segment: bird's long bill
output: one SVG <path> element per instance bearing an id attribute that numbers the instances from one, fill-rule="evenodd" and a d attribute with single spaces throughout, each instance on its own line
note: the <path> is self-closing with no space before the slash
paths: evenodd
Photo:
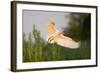
<path id="1" fill-rule="evenodd" d="M 74 49 L 79 48 L 79 45 L 81 45 L 77 42 L 73 40 L 69 37 L 63 36 L 65 35 L 60 35 L 60 36 L 55 38 L 55 42 L 59 45 L 67 48 Z"/>

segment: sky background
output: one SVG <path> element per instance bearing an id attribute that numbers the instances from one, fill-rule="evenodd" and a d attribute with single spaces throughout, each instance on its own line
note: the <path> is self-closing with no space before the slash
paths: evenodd
<path id="1" fill-rule="evenodd" d="M 40 32 L 41 36 L 45 41 L 46 39 L 47 34 L 46 30 L 46 26 L 48 21 L 52 19 L 53 19 L 55 23 L 57 28 L 59 31 L 63 31 L 63 28 L 67 27 L 69 19 L 65 17 L 67 16 L 65 15 L 69 15 L 69 13 L 65 12 L 60 12 L 46 11 L 42 11 L 28 10 L 23 10 L 23 15 L 22 13 L 23 17 L 22 15 L 23 19 L 23 31 L 26 35 L 27 38 L 30 31 L 31 33 L 32 31 L 32 30 L 34 23 L 36 27 Z"/>

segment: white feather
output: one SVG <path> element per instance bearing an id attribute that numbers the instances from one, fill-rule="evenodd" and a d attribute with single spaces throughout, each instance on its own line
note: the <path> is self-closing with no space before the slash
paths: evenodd
<path id="1" fill-rule="evenodd" d="M 78 44 L 80 43 L 73 40 L 69 37 L 65 36 L 60 32 L 56 29 L 55 24 L 51 24 L 55 22 L 49 22 L 48 25 L 47 29 L 48 33 L 47 38 L 48 43 L 52 43 L 50 44 L 56 43 L 61 46 L 74 49 L 79 47 L 80 44 Z"/>

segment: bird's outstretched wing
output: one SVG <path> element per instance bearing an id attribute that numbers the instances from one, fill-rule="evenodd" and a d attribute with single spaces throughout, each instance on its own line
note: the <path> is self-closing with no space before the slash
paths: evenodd
<path id="1" fill-rule="evenodd" d="M 80 46 L 79 42 L 77 42 L 73 40 L 69 37 L 67 37 L 62 34 L 59 35 L 54 38 L 54 40 L 58 45 L 69 48 L 76 49 L 74 48 L 79 48 L 79 44 Z"/>

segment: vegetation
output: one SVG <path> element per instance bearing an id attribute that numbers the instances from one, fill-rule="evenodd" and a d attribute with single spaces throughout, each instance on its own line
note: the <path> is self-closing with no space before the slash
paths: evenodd
<path id="1" fill-rule="evenodd" d="M 86 59 L 90 59 L 91 55 L 90 38 L 90 14 L 81 14 L 81 13 L 77 15 L 79 17 L 77 18 L 76 19 L 74 15 L 78 13 L 72 13 L 70 17 L 70 21 L 71 20 L 69 24 L 69 27 L 64 28 L 64 31 L 65 35 L 69 36 L 75 40 L 78 41 L 80 41 L 80 47 L 77 49 L 73 49 L 65 48 L 60 46 L 55 43 L 56 44 L 49 44 L 44 41 L 40 35 L 40 31 L 39 31 L 34 24 L 32 32 L 30 32 L 27 41 L 26 39 L 26 35 L 27 34 L 23 33 L 23 62 L 34 62 L 49 61 L 56 61 L 60 60 L 58 61 L 67 60 L 75 60 Z M 34 41 L 33 39 L 34 37 Z"/>

